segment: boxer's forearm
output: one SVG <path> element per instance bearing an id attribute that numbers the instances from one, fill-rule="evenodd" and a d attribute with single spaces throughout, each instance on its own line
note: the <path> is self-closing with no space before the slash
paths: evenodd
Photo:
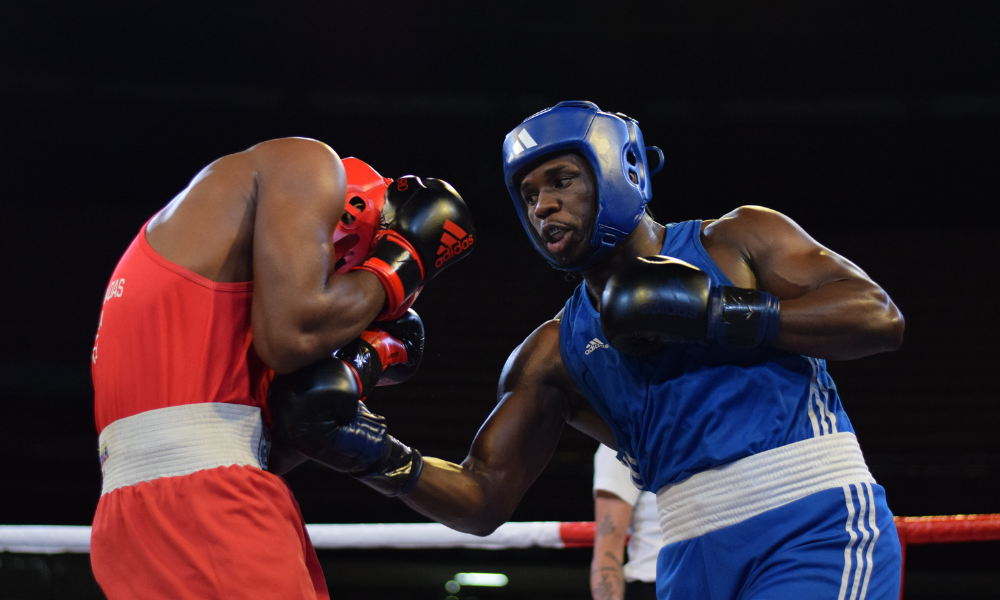
<path id="1" fill-rule="evenodd" d="M 370 273 L 357 272 L 344 275 L 331 276 L 324 287 L 309 293 L 288 292 L 254 293 L 252 313 L 255 349 L 265 363 L 280 373 L 288 373 L 327 357 L 334 351 L 359 336 L 372 321 L 384 305 L 385 292 L 378 280 Z"/>
<path id="2" fill-rule="evenodd" d="M 485 476 L 475 473 L 470 468 L 432 457 L 424 457 L 423 471 L 415 488 L 404 496 L 400 497 L 403 502 L 418 512 L 455 530 L 482 536 L 489 535 L 509 518 L 520 497 L 512 499 L 504 492 L 491 485 Z"/>

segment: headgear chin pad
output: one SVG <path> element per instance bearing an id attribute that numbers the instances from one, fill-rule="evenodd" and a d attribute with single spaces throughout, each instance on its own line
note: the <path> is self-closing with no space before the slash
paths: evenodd
<path id="1" fill-rule="evenodd" d="M 585 101 L 565 101 L 529 117 L 507 134 L 503 147 L 505 181 L 522 223 L 534 245 L 554 268 L 566 271 L 581 271 L 593 266 L 636 229 L 652 196 L 650 177 L 662 168 L 664 161 L 663 153 L 656 147 L 646 147 L 637 121 L 619 113 L 602 112 L 596 104 Z M 589 239 L 589 250 L 571 264 L 562 264 L 547 252 L 544 243 L 530 222 L 519 189 L 523 177 L 544 161 L 568 152 L 580 153 L 589 163 L 594 173 L 598 205 L 594 226 Z M 658 163 L 651 171 L 647 159 L 647 152 L 657 153 Z"/>
<path id="2" fill-rule="evenodd" d="M 381 226 L 386 190 L 393 180 L 389 178 L 384 178 L 369 165 L 357 158 L 349 157 L 342 160 L 346 178 L 346 193 L 345 212 L 335 228 L 332 238 L 337 259 L 335 266 L 335 273 L 342 274 L 364 261 L 375 244 Z"/>

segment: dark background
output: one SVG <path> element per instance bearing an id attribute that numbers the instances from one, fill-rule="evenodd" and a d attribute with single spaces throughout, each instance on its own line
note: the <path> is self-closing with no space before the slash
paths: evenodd
<path id="1" fill-rule="evenodd" d="M 303 136 L 321 139 L 344 156 L 359 156 L 388 177 L 411 173 L 448 179 L 466 198 L 480 231 L 476 251 L 427 288 L 416 305 L 427 328 L 427 354 L 418 376 L 402 387 L 381 389 L 369 403 L 389 419 L 393 434 L 427 454 L 459 462 L 495 401 L 495 385 L 505 358 L 533 328 L 556 313 L 574 286 L 548 267 L 527 242 L 502 181 L 502 137 L 525 117 L 562 99 L 588 99 L 639 119 L 647 142 L 665 150 L 667 166 L 654 180 L 653 209 L 661 222 L 717 217 L 742 204 L 761 204 L 788 214 L 821 242 L 857 263 L 890 293 L 907 318 L 906 342 L 899 352 L 829 365 L 871 466 L 897 515 L 1000 512 L 1000 412 L 995 384 L 998 294 L 994 222 L 1000 152 L 1000 10 L 994 2 L 707 2 L 439 3 L 370 1 L 346 3 L 145 2 L 132 4 L 32 2 L 0 4 L 1 256 L 5 257 L 0 332 L 0 524 L 89 524 L 101 489 L 88 362 L 103 291 L 119 256 L 144 222 L 211 160 L 272 137 Z M 444 598 L 443 582 L 460 570 L 508 572 L 512 584 L 499 592 L 461 590 L 459 597 L 586 598 L 588 551 L 321 551 L 334 597 Z M 1000 542 L 909 548 L 907 597 L 1000 597 Z M 407 522 L 423 517 L 339 474 L 306 465 L 288 476 L 308 522 Z M 592 440 L 567 430 L 553 461 L 514 514 L 514 520 L 589 520 Z M 99 598 L 85 555 L 35 556 L 0 553 L 0 598 Z"/>

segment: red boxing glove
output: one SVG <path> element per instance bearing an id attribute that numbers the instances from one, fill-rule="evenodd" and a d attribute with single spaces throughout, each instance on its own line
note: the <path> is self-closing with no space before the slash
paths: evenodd
<path id="1" fill-rule="evenodd" d="M 356 375 L 362 399 L 366 398 L 373 387 L 401 383 L 412 377 L 421 362 L 424 343 L 424 329 L 421 319 L 414 310 L 407 310 L 400 318 L 390 322 L 381 322 L 363 332 L 361 336 L 336 352 L 334 356 L 348 364 Z"/>

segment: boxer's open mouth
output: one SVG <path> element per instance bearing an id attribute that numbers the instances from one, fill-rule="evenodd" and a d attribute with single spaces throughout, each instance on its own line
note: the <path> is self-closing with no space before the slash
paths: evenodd
<path id="1" fill-rule="evenodd" d="M 561 224 L 555 223 L 550 223 L 543 226 L 541 233 L 546 245 L 547 250 L 553 254 L 557 254 L 565 250 L 572 241 L 573 237 L 573 230 Z"/>

